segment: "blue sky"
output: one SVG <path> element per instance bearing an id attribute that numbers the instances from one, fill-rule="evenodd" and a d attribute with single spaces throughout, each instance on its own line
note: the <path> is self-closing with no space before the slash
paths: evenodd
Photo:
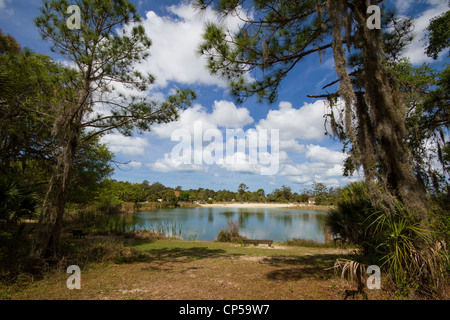
<path id="1" fill-rule="evenodd" d="M 336 79 L 331 51 L 327 53 L 321 64 L 317 55 L 311 55 L 289 74 L 280 88 L 278 101 L 271 105 L 258 103 L 251 99 L 240 105 L 236 104 L 228 93 L 224 82 L 210 75 L 202 58 L 195 54 L 206 19 L 214 19 L 213 15 L 198 16 L 186 2 L 177 0 L 134 0 L 144 20 L 144 26 L 153 43 L 148 62 L 142 66 L 142 71 L 150 71 L 157 79 L 148 94 L 156 99 L 164 99 L 173 88 L 179 87 L 195 89 L 198 97 L 192 108 L 181 112 L 178 122 L 154 126 L 152 132 L 126 137 L 113 133 L 103 137 L 102 142 L 107 143 L 119 162 L 129 162 L 116 168 L 113 178 L 124 181 L 139 182 L 146 180 L 174 187 L 181 185 L 184 189 L 195 188 L 227 189 L 235 191 L 242 182 L 254 191 L 262 187 L 267 193 L 283 185 L 290 186 L 295 193 L 311 187 L 314 182 L 322 182 L 330 186 L 336 187 L 361 178 L 358 174 L 350 178 L 342 177 L 342 162 L 345 156 L 342 152 L 342 145 L 324 135 L 324 115 L 325 107 L 323 101 L 307 98 L 307 94 L 322 94 L 320 87 Z M 279 131 L 279 153 L 276 174 L 261 175 L 261 164 L 235 163 L 228 166 L 223 159 L 212 164 L 183 164 L 172 157 L 173 148 L 180 142 L 170 140 L 174 132 L 195 132 L 195 122 L 201 122 L 203 129 L 226 137 L 226 129 L 242 129 L 248 136 L 262 129 Z M 58 62 L 65 59 L 50 52 L 50 44 L 42 40 L 32 20 L 39 15 L 40 0 L 0 0 L 0 29 L 16 38 L 21 45 L 51 56 Z M 423 35 L 430 19 L 448 9 L 446 0 L 425 0 L 421 1 L 391 0 L 386 2 L 387 6 L 396 8 L 399 14 L 415 18 L 416 39 L 404 53 L 415 65 L 431 61 L 424 53 Z M 231 18 L 224 23 L 232 30 L 238 28 L 238 20 Z M 437 61 L 442 64 L 444 56 Z M 225 139 L 222 146 L 225 150 Z M 237 152 L 232 156 L 239 156 Z"/>

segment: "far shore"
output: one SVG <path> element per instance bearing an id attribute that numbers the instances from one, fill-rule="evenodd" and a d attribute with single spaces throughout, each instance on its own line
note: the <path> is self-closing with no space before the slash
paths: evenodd
<path id="1" fill-rule="evenodd" d="M 198 204 L 198 206 L 205 207 L 217 207 L 240 208 L 280 208 L 293 209 L 312 210 L 325 211 L 329 210 L 333 208 L 333 206 L 317 205 L 313 205 L 298 203 L 258 203 L 236 202 L 229 202 L 225 203 L 214 203 L 210 204 L 206 203 L 202 204 Z"/>

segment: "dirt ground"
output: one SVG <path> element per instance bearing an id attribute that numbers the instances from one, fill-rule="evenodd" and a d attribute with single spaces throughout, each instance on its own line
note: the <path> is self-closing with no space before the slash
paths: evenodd
<path id="1" fill-rule="evenodd" d="M 81 270 L 81 290 L 68 290 L 66 282 L 70 275 L 61 270 L 31 284 L 20 290 L 7 293 L 9 299 L 40 299 L 59 300 L 64 299 L 115 300 L 140 299 L 147 300 L 220 300 L 224 299 L 239 300 L 337 300 L 344 299 L 346 289 L 351 289 L 351 285 L 341 279 L 332 267 L 336 259 L 349 254 L 340 249 L 275 247 L 271 248 L 265 246 L 253 247 L 244 247 L 237 245 L 194 242 L 178 242 L 160 241 L 139 247 L 140 255 L 122 259 L 121 263 L 95 263 Z M 391 299 L 385 290 L 366 290 L 369 299 Z M 362 299 L 357 294 L 351 299 Z"/>

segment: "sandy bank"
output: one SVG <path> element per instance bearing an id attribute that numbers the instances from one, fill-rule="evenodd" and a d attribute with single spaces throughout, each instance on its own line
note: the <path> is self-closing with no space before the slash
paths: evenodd
<path id="1" fill-rule="evenodd" d="M 232 202 L 224 203 L 203 204 L 199 204 L 199 206 L 204 207 L 217 207 L 240 208 L 289 208 L 293 209 L 316 210 L 328 210 L 332 207 L 330 206 L 308 205 L 304 204 L 292 203 L 249 203 Z"/>

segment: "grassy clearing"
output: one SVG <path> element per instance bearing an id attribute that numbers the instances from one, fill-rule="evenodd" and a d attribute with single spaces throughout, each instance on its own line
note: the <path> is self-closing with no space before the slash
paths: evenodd
<path id="1" fill-rule="evenodd" d="M 71 257 L 60 268 L 47 273 L 42 279 L 27 279 L 26 284 L 1 288 L 0 293 L 3 299 L 168 299 L 236 299 L 240 300 L 253 299 L 280 299 L 287 300 L 310 299 L 342 299 L 346 288 L 337 274 L 331 268 L 337 258 L 352 257 L 352 250 L 347 249 L 288 246 L 277 244 L 271 248 L 264 245 L 256 246 L 245 246 L 231 243 L 192 241 L 184 241 L 172 239 L 149 239 L 97 236 L 84 239 L 65 238 L 68 249 L 72 247 Z M 69 290 L 66 286 L 67 274 L 64 269 L 75 262 L 80 263 L 81 271 L 81 290 Z M 369 292 L 369 298 L 378 299 L 387 297 L 386 291 Z"/>

